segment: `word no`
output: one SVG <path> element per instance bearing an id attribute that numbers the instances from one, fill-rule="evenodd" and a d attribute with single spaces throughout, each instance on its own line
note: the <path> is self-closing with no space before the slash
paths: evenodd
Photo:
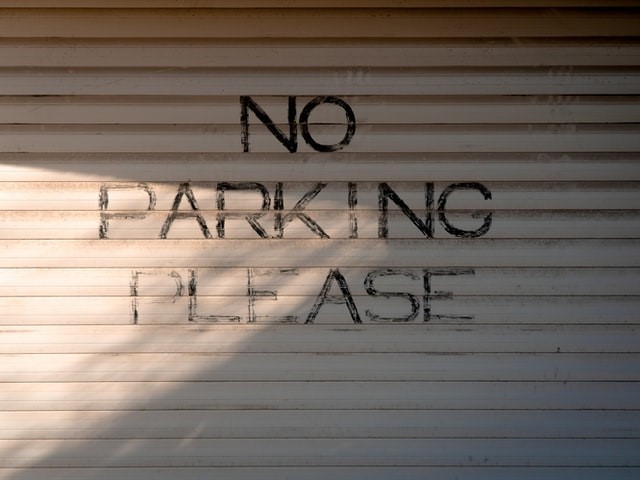
<path id="1" fill-rule="evenodd" d="M 250 152 L 249 117 L 249 111 L 253 112 L 258 119 L 266 126 L 271 133 L 291 154 L 298 150 L 298 125 L 300 126 L 303 138 L 308 145 L 318 152 L 332 152 L 341 150 L 351 142 L 356 130 L 356 119 L 352 108 L 342 99 L 332 96 L 322 96 L 314 98 L 305 106 L 300 114 L 299 121 L 296 123 L 296 96 L 288 96 L 288 118 L 289 132 L 288 136 L 284 133 L 261 107 L 249 96 L 240 96 L 241 110 L 241 138 L 244 152 Z M 346 131 L 341 141 L 336 144 L 323 144 L 316 141 L 310 133 L 308 120 L 313 110 L 321 104 L 331 104 L 343 109 L 346 116 Z"/>

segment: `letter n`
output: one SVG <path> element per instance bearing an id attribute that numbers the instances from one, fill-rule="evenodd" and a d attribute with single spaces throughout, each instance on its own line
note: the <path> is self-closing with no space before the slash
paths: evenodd
<path id="1" fill-rule="evenodd" d="M 249 96 L 240 96 L 241 110 L 241 125 L 242 129 L 241 138 L 244 152 L 249 152 L 250 150 L 248 111 L 251 110 L 262 123 L 266 126 L 273 136 L 291 153 L 297 152 L 297 134 L 296 111 L 296 96 L 288 96 L 288 113 L 289 137 L 286 136 L 263 109 Z"/>

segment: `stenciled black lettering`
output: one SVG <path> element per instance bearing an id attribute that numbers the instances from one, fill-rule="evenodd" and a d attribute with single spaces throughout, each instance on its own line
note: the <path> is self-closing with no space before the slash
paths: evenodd
<path id="1" fill-rule="evenodd" d="M 305 323 L 310 324 L 314 322 L 321 308 L 325 303 L 338 304 L 346 304 L 348 310 L 354 323 L 362 323 L 356 306 L 346 280 L 340 271 L 336 268 L 330 270 L 327 276 L 320 292 L 307 318 Z M 337 284 L 342 295 L 330 295 L 329 293 L 334 282 Z"/>
<path id="2" fill-rule="evenodd" d="M 283 184 L 282 182 L 278 182 L 275 187 L 274 204 L 274 208 L 276 211 L 280 211 L 284 210 L 284 199 Z"/>
<path id="3" fill-rule="evenodd" d="M 242 320 L 240 316 L 230 315 L 214 315 L 216 314 L 204 315 L 198 314 L 198 309 L 197 292 L 198 282 L 197 271 L 192 268 L 189 272 L 188 292 L 189 296 L 188 313 L 188 322 L 195 322 L 218 323 L 223 322 L 238 323 Z"/>
<path id="4" fill-rule="evenodd" d="M 466 238 L 473 238 L 485 235 L 490 229 L 492 222 L 492 211 L 485 216 L 482 226 L 475 230 L 466 230 L 458 228 L 452 225 L 447 218 L 446 209 L 447 200 L 452 193 L 458 190 L 476 190 L 482 193 L 485 200 L 490 200 L 492 195 L 488 188 L 480 183 L 474 182 L 468 183 L 458 183 L 449 185 L 441 194 L 438 201 L 438 217 L 439 221 L 448 233 L 457 237 Z"/>
<path id="5" fill-rule="evenodd" d="M 303 211 L 310 202 L 326 187 L 327 183 L 319 182 L 312 189 L 305 193 L 303 197 L 298 201 L 291 211 L 283 215 L 280 210 L 284 208 L 283 193 L 282 183 L 278 183 L 276 187 L 276 196 L 275 207 L 277 211 L 274 218 L 274 227 L 277 238 L 283 238 L 285 228 L 292 220 L 297 218 L 301 221 L 315 234 L 321 238 L 329 238 L 325 231 L 320 227 L 321 226 L 305 213 Z"/>
<path id="6" fill-rule="evenodd" d="M 221 182 L 217 184 L 216 202 L 218 211 L 217 218 L 217 226 L 216 226 L 218 238 L 225 238 L 225 223 L 227 218 L 241 218 L 245 219 L 260 238 L 267 238 L 270 236 L 258 221 L 258 219 L 265 215 L 270 208 L 271 200 L 268 190 L 263 184 L 252 182 L 238 182 L 234 183 L 226 182 Z M 261 193 L 262 197 L 262 204 L 260 208 L 260 212 L 252 213 L 230 213 L 225 211 L 225 190 L 238 190 L 257 191 Z"/>
<path id="7" fill-rule="evenodd" d="M 355 114 L 351 107 L 343 100 L 337 97 L 331 96 L 319 96 L 310 101 L 302 110 L 299 121 L 301 126 L 302 135 L 306 143 L 319 152 L 332 152 L 341 150 L 350 143 L 356 131 L 356 119 Z M 321 104 L 333 104 L 343 109 L 345 113 L 347 122 L 346 131 L 341 141 L 335 144 L 323 144 L 316 141 L 312 136 L 309 129 L 309 117 L 314 109 Z"/>
<path id="8" fill-rule="evenodd" d="M 139 318 L 139 303 L 138 298 L 139 276 L 140 272 L 134 271 L 131 273 L 130 285 L 131 307 L 132 319 L 131 324 L 138 324 Z"/>
<path id="9" fill-rule="evenodd" d="M 131 310 L 132 318 L 131 324 L 139 324 L 140 310 L 139 292 L 140 284 L 140 276 L 147 275 L 149 276 L 154 275 L 166 276 L 173 279 L 175 286 L 175 291 L 170 302 L 176 303 L 177 299 L 183 296 L 184 292 L 184 286 L 181 275 L 173 269 L 170 273 L 159 273 L 155 271 L 132 271 L 130 281 Z"/>
<path id="10" fill-rule="evenodd" d="M 286 136 L 263 109 L 249 96 L 240 96 L 241 110 L 241 126 L 242 130 L 241 137 L 244 152 L 250 152 L 249 121 L 249 110 L 251 110 L 256 116 L 268 129 L 275 138 L 291 153 L 296 152 L 298 147 L 297 140 L 296 105 L 296 96 L 288 96 L 288 113 L 289 137 Z"/>
<path id="11" fill-rule="evenodd" d="M 429 182 L 425 183 L 425 206 L 426 210 L 424 222 L 419 218 L 388 184 L 383 182 L 379 184 L 379 192 L 378 203 L 379 209 L 378 232 L 378 238 L 388 238 L 389 233 L 388 228 L 388 203 L 390 198 L 418 229 L 423 235 L 429 238 L 433 238 L 434 233 L 433 222 L 433 192 L 434 188 L 433 183 Z"/>
<path id="12" fill-rule="evenodd" d="M 247 285 L 248 307 L 248 313 L 249 323 L 254 323 L 260 320 L 275 323 L 297 323 L 298 317 L 294 315 L 257 315 L 255 305 L 258 300 L 270 299 L 276 301 L 278 300 L 278 292 L 275 290 L 260 290 L 255 288 L 254 280 L 256 276 L 265 276 L 272 277 L 278 274 L 294 275 L 298 275 L 297 269 L 261 269 L 249 268 L 247 271 Z"/>
<path id="13" fill-rule="evenodd" d="M 404 298 L 408 300 L 411 309 L 410 313 L 403 317 L 388 317 L 375 314 L 367 309 L 365 312 L 366 316 L 373 322 L 411 322 L 417 317 L 420 309 L 420 303 L 417 296 L 407 292 L 392 292 L 378 291 L 374 286 L 374 280 L 380 277 L 395 276 L 403 276 L 419 282 L 419 276 L 409 270 L 397 269 L 381 269 L 369 272 L 365 278 L 364 283 L 365 289 L 368 295 L 375 297 L 391 298 L 394 297 Z"/>
<path id="14" fill-rule="evenodd" d="M 350 234 L 349 238 L 353 239 L 358 238 L 358 226 L 356 210 L 357 204 L 357 184 L 349 181 L 348 186 L 348 198 L 349 214 Z"/>
<path id="15" fill-rule="evenodd" d="M 109 204 L 109 190 L 143 190 L 148 196 L 148 200 L 147 211 L 151 211 L 155 209 L 157 199 L 154 191 L 147 183 L 139 183 L 134 185 L 126 184 L 102 184 L 100 188 L 99 197 L 100 218 L 99 233 L 99 239 L 108 239 L 110 220 L 114 219 L 123 220 L 141 220 L 146 218 L 146 214 L 142 213 L 107 212 Z"/>
<path id="16" fill-rule="evenodd" d="M 424 292 L 423 299 L 423 318 L 424 322 L 428 322 L 434 319 L 460 319 L 469 320 L 475 317 L 472 315 L 454 315 L 442 314 L 432 315 L 432 299 L 443 300 L 449 300 L 453 298 L 453 293 L 449 291 L 432 291 L 432 277 L 437 276 L 475 275 L 474 269 L 468 268 L 431 268 L 423 270 L 423 288 Z"/>
<path id="17" fill-rule="evenodd" d="M 178 189 L 178 192 L 174 200 L 171 211 L 167 217 L 160 231 L 159 238 L 166 239 L 173 222 L 178 219 L 195 219 L 197 222 L 204 237 L 209 239 L 213 238 L 211 234 L 204 218 L 199 212 L 198 204 L 189 183 L 181 183 Z M 184 196 L 186 196 L 192 211 L 179 211 L 180 205 Z"/>

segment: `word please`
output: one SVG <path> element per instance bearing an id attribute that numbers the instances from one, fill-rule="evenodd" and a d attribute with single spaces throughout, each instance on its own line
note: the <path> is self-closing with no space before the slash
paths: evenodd
<path id="1" fill-rule="evenodd" d="M 312 217 L 313 213 L 307 209 L 311 203 L 328 184 L 324 182 L 317 182 L 299 197 L 289 209 L 285 208 L 284 182 L 277 182 L 271 190 L 264 183 L 252 182 L 217 182 L 215 186 L 215 205 L 206 206 L 206 210 L 215 210 L 215 234 L 218 239 L 226 238 L 226 225 L 228 221 L 246 221 L 258 238 L 284 238 L 288 226 L 295 221 L 299 221 L 318 238 L 330 238 L 318 220 Z M 478 182 L 453 183 L 446 186 L 436 201 L 434 182 L 424 182 L 424 213 L 420 215 L 407 204 L 398 192 L 385 182 L 380 182 L 377 186 L 377 238 L 389 238 L 389 206 L 391 202 L 425 238 L 434 238 L 435 217 L 444 230 L 451 236 L 462 238 L 475 238 L 485 235 L 492 225 L 492 211 L 487 211 L 480 226 L 475 229 L 466 229 L 455 225 L 449 217 L 447 207 L 450 197 L 460 191 L 478 192 L 484 201 L 491 200 L 492 194 L 486 186 Z M 151 184 L 140 183 L 136 184 L 102 184 L 99 194 L 100 222 L 99 238 L 108 239 L 111 221 L 130 222 L 145 219 L 145 212 L 154 211 L 158 200 L 156 191 Z M 203 238 L 212 239 L 214 235 L 205 215 L 190 183 L 186 182 L 178 185 L 176 193 L 156 238 L 167 239 L 175 221 L 195 222 Z M 144 197 L 144 210 L 109 211 L 110 193 L 117 190 L 131 190 Z M 348 212 L 349 238 L 358 238 L 358 183 L 348 182 L 343 211 Z M 257 199 L 256 206 L 238 211 L 227 209 L 226 197 L 230 191 L 250 193 Z M 264 217 L 271 212 L 273 229 L 268 229 Z M 333 199 L 334 203 L 341 204 L 340 199 Z"/>
<path id="2" fill-rule="evenodd" d="M 433 282 L 438 277 L 474 275 L 474 270 L 469 268 L 377 268 L 356 272 L 365 278 L 360 280 L 348 269 L 333 268 L 311 275 L 311 279 L 301 283 L 300 277 L 308 278 L 308 272 L 295 268 L 249 268 L 223 272 L 213 276 L 209 273 L 201 274 L 197 269 L 173 270 L 138 270 L 131 273 L 130 283 L 132 324 L 144 323 L 145 311 L 151 305 L 164 301 L 163 312 L 178 307 L 176 314 L 189 322 L 214 323 L 223 322 L 313 323 L 326 305 L 343 305 L 347 310 L 338 314 L 341 319 L 347 311 L 353 323 L 363 323 L 362 308 L 364 303 L 364 317 L 372 322 L 406 322 L 419 321 L 428 322 L 434 319 L 472 319 L 474 315 L 436 314 L 432 312 L 432 300 L 452 300 L 453 292 L 434 289 Z M 307 301 L 313 300 L 312 306 Z"/>

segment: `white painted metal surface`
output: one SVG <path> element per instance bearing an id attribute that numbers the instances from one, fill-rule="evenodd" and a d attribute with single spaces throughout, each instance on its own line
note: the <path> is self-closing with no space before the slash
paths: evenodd
<path id="1" fill-rule="evenodd" d="M 381 0 L 274 2 L 270 0 L 209 1 L 0 0 L 0 473 L 3 480 L 264 478 L 633 479 L 640 477 L 640 210 L 640 90 L 637 1 Z"/>

